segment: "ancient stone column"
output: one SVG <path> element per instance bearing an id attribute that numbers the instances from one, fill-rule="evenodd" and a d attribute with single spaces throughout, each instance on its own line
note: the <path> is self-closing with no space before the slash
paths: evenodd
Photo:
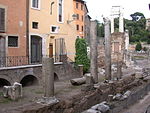
<path id="1" fill-rule="evenodd" d="M 104 24 L 105 28 L 104 26 L 105 32 L 105 75 L 107 80 L 111 80 L 111 43 L 110 28 L 110 20 L 108 18 L 104 18 Z"/>
<path id="2" fill-rule="evenodd" d="M 44 79 L 43 81 L 44 91 L 44 95 L 45 97 L 49 97 L 54 96 L 54 59 L 52 58 L 43 58 L 42 61 L 42 75 Z"/>
<path id="3" fill-rule="evenodd" d="M 119 61 L 117 63 L 117 78 L 120 79 L 122 78 L 122 63 L 123 62 Z"/>
<path id="4" fill-rule="evenodd" d="M 99 82 L 98 81 L 98 74 L 97 59 L 97 22 L 95 21 L 91 21 L 90 36 L 90 64 L 91 62 L 90 67 L 90 71 L 92 76 L 93 76 L 95 83 Z"/>
<path id="5" fill-rule="evenodd" d="M 111 20 L 111 33 L 114 33 L 114 17 L 112 15 Z"/>
<path id="6" fill-rule="evenodd" d="M 120 12 L 119 19 L 119 32 L 124 32 L 124 21 L 123 14 L 124 13 Z"/>

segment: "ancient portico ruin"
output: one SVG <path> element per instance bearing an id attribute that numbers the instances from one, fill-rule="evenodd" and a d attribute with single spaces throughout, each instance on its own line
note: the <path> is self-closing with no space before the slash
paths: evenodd
<path id="1" fill-rule="evenodd" d="M 119 32 L 124 32 L 124 23 L 123 12 L 123 8 L 120 6 L 112 6 L 111 13 L 111 33 L 114 33 L 115 29 L 114 28 L 114 18 L 119 16 Z"/>

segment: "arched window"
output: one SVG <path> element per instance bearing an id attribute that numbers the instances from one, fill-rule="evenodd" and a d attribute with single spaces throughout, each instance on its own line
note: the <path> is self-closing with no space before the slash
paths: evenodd
<path id="1" fill-rule="evenodd" d="M 63 22 L 63 0 L 59 0 L 58 7 L 58 20 L 59 22 Z"/>

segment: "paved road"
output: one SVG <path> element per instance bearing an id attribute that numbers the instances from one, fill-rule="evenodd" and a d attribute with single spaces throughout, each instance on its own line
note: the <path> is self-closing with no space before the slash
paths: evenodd
<path id="1" fill-rule="evenodd" d="M 124 110 L 125 111 L 121 113 L 145 113 L 146 109 L 148 106 L 149 104 L 150 106 L 150 91 L 149 94 L 146 96 L 141 100 L 137 103 L 129 108 L 130 109 Z M 146 113 L 150 113 L 150 111 L 148 112 Z"/>

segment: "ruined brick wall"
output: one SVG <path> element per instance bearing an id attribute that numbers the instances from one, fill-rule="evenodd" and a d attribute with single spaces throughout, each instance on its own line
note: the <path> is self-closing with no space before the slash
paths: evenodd
<path id="1" fill-rule="evenodd" d="M 112 63 L 116 63 L 117 61 L 118 60 L 124 62 L 124 58 L 125 42 L 125 34 L 123 33 L 115 33 L 111 34 L 111 45 L 112 43 L 111 48 L 112 55 L 111 53 Z M 98 67 L 104 67 L 105 65 L 105 52 L 104 43 L 104 39 L 100 39 L 99 43 L 98 44 Z M 118 47 L 115 46 L 116 42 L 118 45 Z"/>
<path id="2" fill-rule="evenodd" d="M 111 39 L 112 47 L 111 45 L 112 49 L 112 57 L 111 55 L 112 59 L 112 62 L 116 62 L 119 61 L 123 62 L 124 58 L 125 43 L 125 34 L 123 33 L 116 32 L 118 33 L 114 33 L 111 35 Z"/>

